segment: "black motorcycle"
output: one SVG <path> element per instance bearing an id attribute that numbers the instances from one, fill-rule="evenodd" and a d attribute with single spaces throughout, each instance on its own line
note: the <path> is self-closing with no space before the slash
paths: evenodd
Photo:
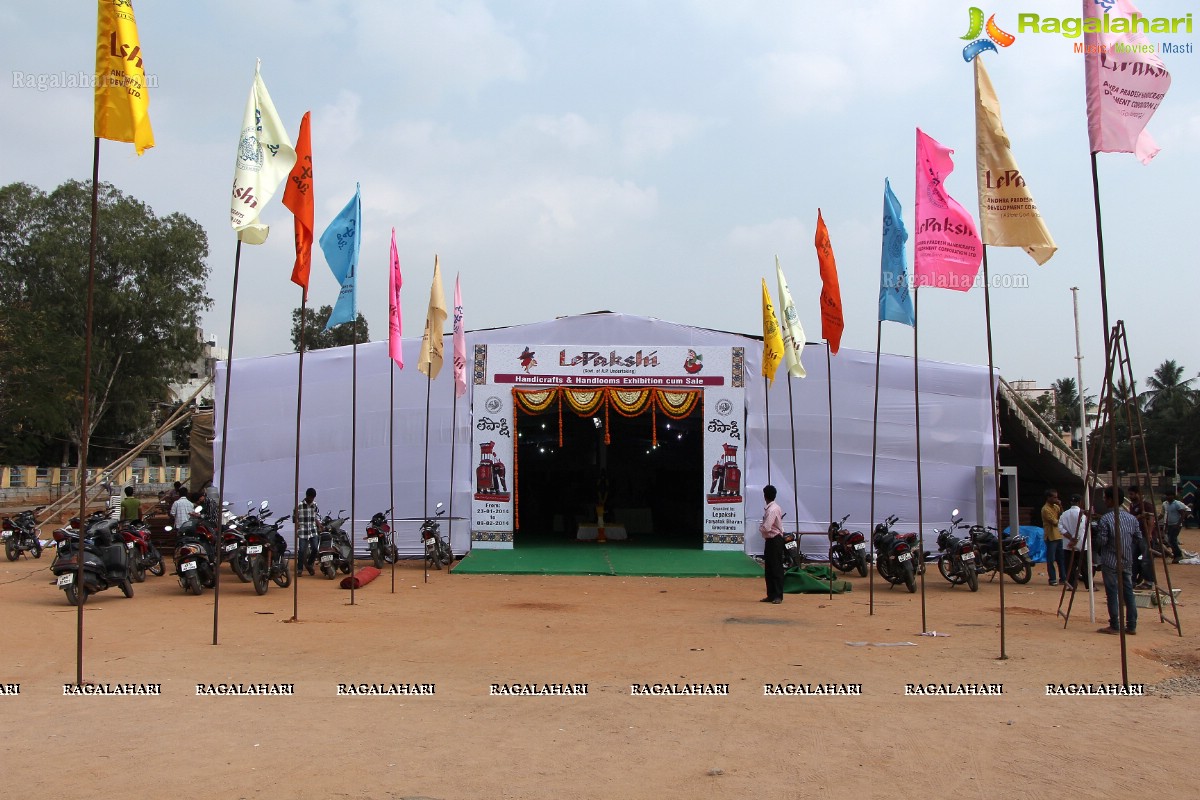
<path id="1" fill-rule="evenodd" d="M 444 566 L 449 566 L 453 561 L 453 553 L 449 544 L 440 536 L 440 524 L 438 519 L 446 512 L 441 502 L 436 504 L 434 517 L 425 519 L 421 526 L 420 532 L 424 547 L 426 560 L 429 565 L 439 570 Z"/>
<path id="2" fill-rule="evenodd" d="M 1015 583 L 1026 584 L 1032 579 L 1033 563 L 1029 556 L 1029 547 L 1023 535 L 1006 532 L 1003 537 L 1004 549 L 1004 573 L 1010 576 Z M 981 573 L 996 573 L 999 566 L 1000 541 L 997 537 L 995 527 L 975 525 L 970 527 L 970 536 L 979 557 L 977 571 Z"/>
<path id="3" fill-rule="evenodd" d="M 392 508 L 373 514 L 366 531 L 366 540 L 374 566 L 381 570 L 385 563 L 395 563 L 397 556 L 397 551 L 392 539 L 388 517 Z"/>
<path id="4" fill-rule="evenodd" d="M 918 544 L 919 538 L 916 533 L 895 533 L 892 528 L 899 518 L 893 515 L 874 527 L 872 539 L 876 568 L 880 575 L 892 585 L 903 583 L 911 594 L 916 592 L 916 576 L 923 573 L 924 565 L 921 551 Z"/>
<path id="5" fill-rule="evenodd" d="M 90 516 L 85 524 L 79 527 L 69 526 L 55 531 L 53 535 L 57 548 L 57 554 L 51 566 L 58 587 L 62 588 L 69 604 L 82 605 L 90 595 L 117 586 L 128 599 L 133 596 L 130 553 L 116 530 L 117 520 L 107 519 L 107 512 L 99 512 Z M 82 583 L 78 580 L 81 561 L 83 570 Z"/>
<path id="6" fill-rule="evenodd" d="M 856 569 L 861 577 L 866 577 L 868 573 L 867 544 L 864 534 L 847 530 L 844 525 L 849 516 L 849 513 L 839 521 L 830 523 L 828 533 L 831 544 L 831 561 L 833 566 L 845 574 Z"/>
<path id="7" fill-rule="evenodd" d="M 202 508 L 198 508 L 193 511 L 188 520 L 177 531 L 178 538 L 173 558 L 175 566 L 173 573 L 177 576 L 178 582 L 185 592 L 199 596 L 205 588 L 215 587 L 217 556 L 217 537 L 209 523 L 202 515 Z M 166 531 L 172 531 L 171 526 L 167 526 Z"/>
<path id="8" fill-rule="evenodd" d="M 3 537 L 6 557 L 10 561 L 14 561 L 22 554 L 26 552 L 32 553 L 35 559 L 40 559 L 43 549 L 39 536 L 36 514 L 41 512 L 46 506 L 38 506 L 37 508 L 20 512 L 13 517 L 3 517 L 1 534 Z"/>
<path id="9" fill-rule="evenodd" d="M 967 527 L 959 515 L 959 510 L 955 508 L 952 512 L 951 528 L 938 530 L 937 543 L 940 553 L 937 561 L 939 572 L 952 586 L 964 584 L 973 592 L 978 590 L 977 554 L 974 543 L 970 538 L 961 538 L 956 535 L 957 531 Z"/>
<path id="10" fill-rule="evenodd" d="M 269 581 L 273 580 L 280 588 L 287 588 L 291 583 L 290 559 L 286 547 L 286 543 L 279 531 L 283 523 L 291 517 L 285 514 L 272 523 L 266 523 L 261 516 L 252 516 L 242 528 L 245 538 L 245 552 L 248 557 L 251 580 L 256 594 L 261 595 L 267 591 Z"/>
<path id="11" fill-rule="evenodd" d="M 342 509 L 336 519 L 329 515 L 325 516 L 318 535 L 317 560 L 323 575 L 328 579 L 333 579 L 339 569 L 345 574 L 350 574 L 352 566 L 353 553 L 348 533 L 343 528 L 349 517 Z"/>

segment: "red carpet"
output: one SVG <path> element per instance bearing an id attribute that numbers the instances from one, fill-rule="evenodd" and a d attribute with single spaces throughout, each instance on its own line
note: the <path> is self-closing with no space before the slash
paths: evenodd
<path id="1" fill-rule="evenodd" d="M 340 584 L 341 588 L 346 589 L 350 589 L 352 584 L 355 589 L 361 588 L 375 579 L 381 574 L 380 570 L 373 566 L 369 566 L 358 569 L 354 575 L 343 578 Z"/>

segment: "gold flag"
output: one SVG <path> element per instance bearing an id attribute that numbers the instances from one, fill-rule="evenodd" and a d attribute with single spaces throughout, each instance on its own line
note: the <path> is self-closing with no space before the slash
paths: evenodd
<path id="1" fill-rule="evenodd" d="M 148 90 L 134 14 L 131 0 L 99 0 L 94 101 L 95 110 L 94 135 L 98 138 L 134 143 L 138 156 L 155 145 L 148 110 Z"/>
<path id="2" fill-rule="evenodd" d="M 763 337 L 764 345 L 762 360 L 762 375 L 770 380 L 772 386 L 775 374 L 784 355 L 784 346 L 781 332 L 766 283 L 763 278 L 762 288 Z"/>
<path id="3" fill-rule="evenodd" d="M 1040 266 L 1049 260 L 1057 248 L 1040 214 L 1010 149 L 1010 141 L 1004 130 L 998 100 L 984 66 L 982 56 L 974 59 L 976 97 L 977 171 L 980 228 L 984 245 L 1022 247 Z"/>
<path id="4" fill-rule="evenodd" d="M 438 258 L 435 254 L 435 267 L 426 322 L 419 355 L 417 368 L 422 374 L 426 374 L 431 380 L 437 378 L 443 363 L 443 333 L 444 323 L 448 316 L 444 295 Z"/>

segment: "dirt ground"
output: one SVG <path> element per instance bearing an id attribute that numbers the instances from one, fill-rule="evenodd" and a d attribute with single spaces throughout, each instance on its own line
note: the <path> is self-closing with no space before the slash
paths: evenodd
<path id="1" fill-rule="evenodd" d="M 86 786 L 125 797 L 228 798 L 795 798 L 828 795 L 875 798 L 1007 795 L 1054 799 L 1079 793 L 1095 798 L 1195 796 L 1195 778 L 1186 767 L 1200 742 L 1200 618 L 1200 567 L 1175 566 L 1184 638 L 1144 608 L 1137 636 L 1128 638 L 1129 681 L 1150 687 L 1147 697 L 1047 697 L 1046 684 L 1120 682 L 1120 638 L 1095 633 L 1105 619 L 1102 589 L 1098 594 L 1098 624 L 1089 623 L 1083 592 L 1066 630 L 1055 616 L 1059 597 L 1040 566 L 1028 586 L 1006 585 L 1008 659 L 999 660 L 999 586 L 985 583 L 977 594 L 949 586 L 933 569 L 926 582 L 926 628 L 949 636 L 921 637 L 921 596 L 876 585 L 875 615 L 869 615 L 867 580 L 854 576 L 851 594 L 790 596 L 779 607 L 760 603 L 762 580 L 471 576 L 423 572 L 415 562 L 386 573 L 355 596 L 318 577 L 299 581 L 299 621 L 292 623 L 294 592 L 273 586 L 263 598 L 224 571 L 217 647 L 212 644 L 214 593 L 186 597 L 171 574 L 136 585 L 133 600 L 113 590 L 94 596 L 85 607 L 84 677 L 99 684 L 161 684 L 161 696 L 63 696 L 76 674 L 76 612 L 50 582 L 50 551 L 40 560 L 0 561 L 0 684 L 19 683 L 19 694 L 0 694 L 0 735 L 6 743 L 0 771 L 0 797 L 62 796 Z M 197 696 L 197 683 L 294 683 L 292 696 Z M 764 696 L 764 684 L 861 684 L 860 696 Z M 433 695 L 338 696 L 338 683 L 434 684 Z M 587 684 L 587 696 L 493 696 L 491 684 Z M 908 684 L 1003 684 L 1001 696 L 908 696 Z M 633 696 L 633 684 L 728 684 L 728 695 Z M 1200 550 L 1200 533 L 1185 531 L 1184 546 Z"/>

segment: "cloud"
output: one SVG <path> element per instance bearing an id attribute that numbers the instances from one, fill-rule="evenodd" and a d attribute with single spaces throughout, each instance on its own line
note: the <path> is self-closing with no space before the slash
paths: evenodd
<path id="1" fill-rule="evenodd" d="M 667 112 L 643 110 L 628 115 L 621 123 L 621 150 L 626 158 L 632 160 L 666 154 L 681 144 L 693 138 L 706 125 L 703 121 L 691 115 Z"/>

